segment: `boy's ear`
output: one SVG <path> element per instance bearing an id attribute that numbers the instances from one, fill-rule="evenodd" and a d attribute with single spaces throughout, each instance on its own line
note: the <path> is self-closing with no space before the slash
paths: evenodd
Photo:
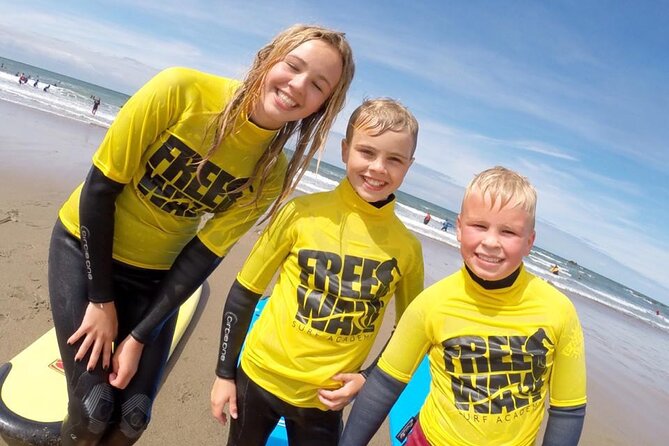
<path id="1" fill-rule="evenodd" d="M 528 256 L 530 253 L 532 247 L 533 247 L 535 240 L 536 236 L 536 232 L 533 228 L 532 233 L 528 238 L 528 243 L 526 251 L 524 255 L 524 256 Z"/>
<path id="2" fill-rule="evenodd" d="M 461 243 L 461 218 L 459 213 L 456 219 L 455 230 L 456 228 L 456 237 L 459 243 L 460 241 Z"/>
<path id="3" fill-rule="evenodd" d="M 341 156 L 342 154 L 342 163 L 347 164 L 349 150 L 349 146 L 347 141 L 344 137 L 341 142 L 341 147 L 342 151 Z"/>

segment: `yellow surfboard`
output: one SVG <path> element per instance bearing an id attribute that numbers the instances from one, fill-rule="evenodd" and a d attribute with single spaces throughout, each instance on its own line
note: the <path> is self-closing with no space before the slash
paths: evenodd
<path id="1" fill-rule="evenodd" d="M 68 394 L 54 327 L 8 362 L 0 366 L 0 435 L 10 444 L 18 441 L 36 445 L 58 445 L 59 441 L 60 426 L 67 412 Z M 170 350 L 170 357 L 191 321 L 201 296 L 201 286 L 181 306 L 178 314 L 175 332 Z"/>

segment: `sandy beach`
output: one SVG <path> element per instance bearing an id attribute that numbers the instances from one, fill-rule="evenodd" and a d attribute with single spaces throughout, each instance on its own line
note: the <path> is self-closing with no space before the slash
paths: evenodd
<path id="1" fill-rule="evenodd" d="M 47 255 L 50 233 L 59 208 L 74 187 L 84 179 L 90 165 L 90 158 L 107 129 L 77 122 L 9 103 L 0 101 L 0 151 L 3 161 L 0 165 L 0 325 L 0 364 L 8 361 L 52 326 L 47 285 Z M 669 424 L 665 421 L 669 405 L 669 335 L 599 304 L 571 295 L 576 305 L 585 331 L 588 373 L 588 408 L 581 445 L 661 445 L 669 441 Z M 226 432 L 210 415 L 209 396 L 219 338 L 220 319 L 226 293 L 260 230 L 257 226 L 241 239 L 206 283 L 200 309 L 193 324 L 176 352 L 154 407 L 152 423 L 138 444 L 145 445 L 225 444 Z M 460 267 L 460 258 L 456 249 L 423 237 L 427 286 Z M 385 425 L 370 444 L 377 446 L 390 445 Z M 390 324 L 385 324 L 375 349 L 384 343 L 390 331 Z M 386 321 L 392 320 L 393 314 L 387 314 Z"/>

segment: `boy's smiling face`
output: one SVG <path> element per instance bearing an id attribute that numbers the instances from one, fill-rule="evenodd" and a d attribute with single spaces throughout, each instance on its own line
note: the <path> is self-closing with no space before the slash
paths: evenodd
<path id="1" fill-rule="evenodd" d="M 457 237 L 460 244 L 461 254 L 466 265 L 480 278 L 486 280 L 499 280 L 507 277 L 521 265 L 524 256 L 528 255 L 535 239 L 535 233 L 531 216 L 522 207 L 509 205 L 500 208 L 501 200 L 497 200 L 494 206 L 491 206 L 491 200 L 486 194 L 485 198 L 478 190 L 474 190 L 463 203 L 461 212 L 457 219 Z"/>
<path id="2" fill-rule="evenodd" d="M 392 193 L 400 187 L 407 172 L 413 161 L 413 152 L 415 148 L 415 140 L 409 131 L 397 132 L 389 130 L 374 136 L 364 129 L 356 129 L 353 134 L 350 141 L 342 140 L 342 160 L 346 165 L 347 178 L 358 195 L 367 202 L 373 203 L 387 199 Z"/>

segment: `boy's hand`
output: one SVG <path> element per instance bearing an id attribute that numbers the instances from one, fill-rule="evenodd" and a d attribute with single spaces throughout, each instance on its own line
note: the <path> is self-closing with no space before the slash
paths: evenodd
<path id="1" fill-rule="evenodd" d="M 119 344 L 114 353 L 112 360 L 112 371 L 109 377 L 109 382 L 112 386 L 124 390 L 136 373 L 143 349 L 144 345 L 129 334 L 124 341 Z"/>
<path id="2" fill-rule="evenodd" d="M 339 389 L 331 390 L 319 389 L 318 394 L 319 400 L 331 410 L 342 410 L 346 405 L 350 403 L 360 390 L 365 382 L 365 378 L 359 373 L 341 373 L 332 377 L 333 380 L 342 382 L 344 384 Z"/>
<path id="3" fill-rule="evenodd" d="M 75 361 L 79 361 L 83 359 L 90 350 L 90 354 L 89 361 L 87 365 L 87 370 L 93 370 L 101 357 L 102 361 L 102 367 L 105 369 L 109 367 L 112 350 L 112 344 L 117 334 L 118 325 L 116 311 L 114 303 L 110 302 L 102 304 L 90 302 L 87 307 L 81 325 L 70 337 L 67 341 L 68 345 L 73 345 L 82 338 L 84 338 L 75 356 Z"/>
<path id="4" fill-rule="evenodd" d="M 225 425 L 227 421 L 227 417 L 225 413 L 225 405 L 228 404 L 230 415 L 233 419 L 237 419 L 238 414 L 236 392 L 236 385 L 235 380 L 217 377 L 212 388 L 210 398 L 212 415 L 223 425 Z"/>

